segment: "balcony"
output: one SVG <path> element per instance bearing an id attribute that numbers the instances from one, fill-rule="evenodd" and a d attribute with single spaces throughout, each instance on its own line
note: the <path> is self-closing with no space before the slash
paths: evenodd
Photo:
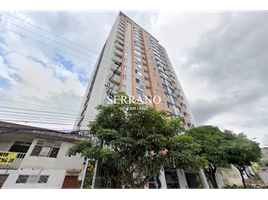
<path id="1" fill-rule="evenodd" d="M 124 36 L 124 32 L 120 30 L 118 30 L 118 34 L 122 34 L 120 35 Z"/>
<path id="2" fill-rule="evenodd" d="M 116 83 L 114 84 L 119 84 L 121 81 L 121 77 L 119 75 L 115 74 L 114 74 L 111 80 L 111 82 Z"/>
<path id="3" fill-rule="evenodd" d="M 122 45 L 124 45 L 124 41 L 118 38 L 117 37 L 117 41 Z"/>
<path id="4" fill-rule="evenodd" d="M 0 164 L 0 169 L 17 169 L 19 168 L 22 161 L 26 154 L 27 153 L 17 153 L 16 157 L 11 164 Z M 14 152 L 5 152 L 8 153 L 16 153 Z"/>
<path id="5" fill-rule="evenodd" d="M 115 55 L 116 55 L 121 58 L 123 57 L 123 53 L 119 50 L 115 49 L 114 51 Z"/>
<path id="6" fill-rule="evenodd" d="M 146 87 L 150 87 L 150 84 L 148 80 L 145 80 Z"/>
<path id="7" fill-rule="evenodd" d="M 145 59 L 145 55 L 143 54 L 142 53 L 142 58 Z"/>
<path id="8" fill-rule="evenodd" d="M 120 23 L 119 26 L 120 27 L 124 29 L 125 29 L 125 24 Z"/>
<path id="9" fill-rule="evenodd" d="M 175 113 L 174 109 L 172 105 L 169 106 L 169 110 L 171 113 Z"/>
<path id="10" fill-rule="evenodd" d="M 122 34 L 117 34 L 117 38 L 122 39 L 120 40 L 124 40 L 124 36 L 120 35 Z"/>
<path id="11" fill-rule="evenodd" d="M 116 48 L 122 51 L 123 51 L 123 46 L 121 45 L 117 42 L 115 45 Z"/>
<path id="12" fill-rule="evenodd" d="M 152 96 L 151 92 L 148 88 L 146 91 L 147 91 L 147 95 L 150 96 Z"/>
<path id="13" fill-rule="evenodd" d="M 147 64 L 145 60 L 143 58 L 143 64 L 147 65 L 145 64 Z"/>
<path id="14" fill-rule="evenodd" d="M 176 91 L 178 97 L 180 97 L 180 94 L 179 96 L 180 92 L 177 88 L 175 91 Z"/>
<path id="15" fill-rule="evenodd" d="M 186 114 L 185 118 L 187 122 L 187 123 L 191 124 L 191 120 L 190 119 Z"/>
<path id="16" fill-rule="evenodd" d="M 113 56 L 113 61 L 114 61 L 118 63 L 122 63 L 122 59 L 116 56 Z"/>
<path id="17" fill-rule="evenodd" d="M 118 85 L 114 84 L 111 84 L 110 87 L 111 88 L 113 89 L 110 91 L 111 92 L 109 93 L 114 95 L 118 93 L 120 89 Z"/>
<path id="18" fill-rule="evenodd" d="M 143 70 L 148 72 L 148 69 L 144 64 L 143 68 L 145 69 Z"/>
<path id="19" fill-rule="evenodd" d="M 148 80 L 149 78 L 149 77 L 147 73 L 145 71 L 144 75 Z"/>
<path id="20" fill-rule="evenodd" d="M 119 26 L 119 30 L 122 30 L 120 31 L 125 32 L 125 28 L 124 28 L 121 26 Z"/>
<path id="21" fill-rule="evenodd" d="M 181 106 L 182 109 L 184 113 L 187 113 L 187 109 L 183 106 Z"/>
<path id="22" fill-rule="evenodd" d="M 116 71 L 117 74 L 120 74 L 122 70 L 121 67 L 118 68 L 118 65 L 114 64 L 111 65 L 111 69 L 112 71 Z M 117 69 L 118 68 L 118 69 Z"/>

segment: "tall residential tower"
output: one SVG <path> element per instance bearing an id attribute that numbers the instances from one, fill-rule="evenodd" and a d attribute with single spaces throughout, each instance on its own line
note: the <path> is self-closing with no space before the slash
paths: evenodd
<path id="1" fill-rule="evenodd" d="M 183 117 L 183 122 L 186 129 L 196 126 L 196 122 L 187 101 L 178 79 L 164 47 L 159 44 L 158 40 L 123 13 L 120 11 L 111 30 L 108 38 L 98 58 L 94 69 L 78 114 L 74 130 L 83 130 L 88 129 L 87 124 L 92 120 L 97 113 L 96 106 L 100 104 L 107 104 L 107 95 L 111 98 L 120 91 L 123 91 L 130 95 L 134 96 L 138 103 L 145 103 L 153 107 L 157 110 L 166 110 L 171 112 L 173 117 Z M 188 188 L 194 185 L 193 181 L 197 174 L 180 172 L 176 171 L 163 171 L 161 180 L 163 188 L 169 188 L 173 187 Z M 198 175 L 201 179 L 203 187 L 208 189 L 208 185 L 204 177 L 202 170 Z M 153 102 L 153 97 L 158 96 L 160 97 Z M 177 184 L 174 184 L 178 178 L 181 181 Z"/>

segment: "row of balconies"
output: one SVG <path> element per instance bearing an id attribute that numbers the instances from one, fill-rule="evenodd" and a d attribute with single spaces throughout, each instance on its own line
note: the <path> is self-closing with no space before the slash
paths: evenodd
<path id="1" fill-rule="evenodd" d="M 122 69 L 121 68 L 121 67 L 118 68 L 119 65 L 116 65 L 114 62 L 111 66 L 111 70 L 114 71 L 116 71 L 117 74 L 121 74 Z"/>

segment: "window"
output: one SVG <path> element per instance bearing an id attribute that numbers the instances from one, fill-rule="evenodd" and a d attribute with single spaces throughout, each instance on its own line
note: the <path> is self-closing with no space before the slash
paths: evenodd
<path id="1" fill-rule="evenodd" d="M 144 82 L 141 80 L 136 78 L 136 86 L 141 89 L 144 89 Z"/>
<path id="2" fill-rule="evenodd" d="M 157 85 L 161 87 L 161 83 L 157 82 Z"/>
<path id="3" fill-rule="evenodd" d="M 127 56 L 127 52 L 125 52 L 125 56 Z"/>
<path id="4" fill-rule="evenodd" d="M 136 76 L 136 77 L 141 78 L 143 78 L 143 76 L 142 72 L 141 72 L 137 70 L 135 70 Z"/>
<path id="5" fill-rule="evenodd" d="M 122 90 L 124 92 L 126 92 L 126 87 L 127 86 L 123 85 Z"/>
<path id="6" fill-rule="evenodd" d="M 155 75 L 152 71 L 152 75 L 155 76 Z"/>
<path id="7" fill-rule="evenodd" d="M 165 106 L 166 106 L 166 105 L 165 101 L 162 101 L 162 105 Z"/>
<path id="8" fill-rule="evenodd" d="M 142 100 L 144 103 L 145 101 L 145 97 L 144 92 L 138 89 L 136 89 L 136 100 Z M 143 102 L 141 102 L 141 103 L 142 103 Z"/>
<path id="9" fill-rule="evenodd" d="M 125 75 L 123 75 L 123 79 L 126 80 L 127 78 L 127 76 Z"/>
<path id="10" fill-rule="evenodd" d="M 26 183 L 30 184 L 41 183 L 47 183 L 49 176 L 47 175 L 19 175 L 18 180 L 17 178 L 16 183 L 20 184 L 24 184 Z"/>
<path id="11" fill-rule="evenodd" d="M 159 90 L 155 89 L 156 93 L 160 94 L 158 93 L 160 93 Z"/>
<path id="12" fill-rule="evenodd" d="M 58 154 L 61 144 L 61 142 L 54 142 L 43 140 L 38 140 L 31 153 L 30 156 L 34 156 L 47 157 L 56 158 Z"/>
<path id="13" fill-rule="evenodd" d="M 127 59 L 125 57 L 124 62 L 127 63 Z"/>
<path id="14" fill-rule="evenodd" d="M 27 153 L 28 150 L 31 144 L 32 143 L 25 142 L 15 141 L 15 142 L 9 150 L 10 152 L 14 152 Z"/>
<path id="15" fill-rule="evenodd" d="M 126 65 L 125 67 L 124 65 L 124 71 L 128 70 L 127 69 Z"/>
<path id="16" fill-rule="evenodd" d="M 149 60 L 150 63 L 153 63 L 151 62 L 153 61 Z"/>
<path id="17" fill-rule="evenodd" d="M 155 71 L 158 71 L 156 70 L 158 69 L 154 68 Z"/>

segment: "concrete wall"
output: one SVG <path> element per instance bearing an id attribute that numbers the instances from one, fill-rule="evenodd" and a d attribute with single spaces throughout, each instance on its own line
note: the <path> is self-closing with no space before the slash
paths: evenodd
<path id="1" fill-rule="evenodd" d="M 27 136 L 23 139 L 21 135 L 16 138 L 12 136 L 4 135 L 5 137 L 2 136 L 0 140 L 0 151 L 8 151 L 15 141 L 33 142 L 32 143 L 21 163 L 18 169 L 0 169 L 0 175 L 9 175 L 4 184 L 2 188 L 50 188 L 61 188 L 66 175 L 73 175 L 78 176 L 78 180 L 82 180 L 84 168 L 84 159 L 80 155 L 69 157 L 66 156 L 66 153 L 69 148 L 74 145 L 73 143 L 64 141 L 61 145 L 60 149 L 58 153 L 57 158 L 41 157 L 35 156 L 30 156 L 31 153 L 38 139 L 42 138 L 36 138 L 32 139 Z M 18 180 L 19 175 L 49 175 L 48 182 L 46 183 L 40 183 L 30 184 L 26 183 L 24 184 L 20 184 L 16 183 L 17 178 Z M 66 171 L 68 169 L 75 169 L 81 172 L 71 174 Z"/>

